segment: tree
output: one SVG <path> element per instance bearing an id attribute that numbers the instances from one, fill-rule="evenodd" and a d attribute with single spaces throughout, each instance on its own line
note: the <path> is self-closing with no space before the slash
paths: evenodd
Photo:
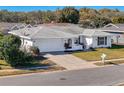
<path id="1" fill-rule="evenodd" d="M 95 24 L 92 24 L 91 20 L 83 20 L 79 22 L 80 26 L 84 28 L 95 28 L 94 25 Z"/>
<path id="2" fill-rule="evenodd" d="M 1 33 L 0 34 L 0 42 L 2 40 L 4 35 Z M 2 53 L 0 51 L 0 59 L 4 58 L 2 57 Z"/>
<path id="3" fill-rule="evenodd" d="M 116 16 L 116 14 L 120 13 L 118 12 L 121 12 L 116 9 L 111 9 L 103 8 L 105 9 L 100 9 L 98 12 L 103 16 L 109 18 L 114 17 L 112 16 Z"/>
<path id="4" fill-rule="evenodd" d="M 62 23 L 65 22 L 65 18 L 63 13 L 62 10 L 58 9 L 55 11 L 56 20 L 54 20 L 58 23 Z"/>
<path id="5" fill-rule="evenodd" d="M 108 24 L 109 23 L 111 23 L 111 20 L 105 17 L 101 17 L 98 16 L 94 17 L 94 18 L 81 21 L 80 20 L 80 24 L 79 22 L 80 26 L 84 27 L 85 28 L 99 28 L 104 26 Z"/>
<path id="6" fill-rule="evenodd" d="M 111 21 L 109 18 L 103 17 L 95 17 L 92 21 L 94 25 L 95 28 L 99 28 L 104 26 L 112 22 Z"/>
<path id="7" fill-rule="evenodd" d="M 65 7 L 62 9 L 58 9 L 54 11 L 39 11 L 23 12 L 16 12 L 5 10 L 1 10 L 0 13 L 0 22 L 10 22 L 19 23 L 34 24 L 49 23 L 53 22 L 62 23 L 72 23 L 77 24 L 82 22 L 86 22 L 87 20 L 93 20 L 97 18 L 95 17 L 101 17 L 100 20 L 101 20 L 101 18 L 103 19 L 103 17 L 112 21 L 113 21 L 113 23 L 123 23 L 124 12 L 122 11 L 117 10 L 119 9 L 108 9 L 106 8 L 98 10 L 89 8 L 83 8 L 79 9 L 79 10 L 73 7 Z M 117 21 L 119 22 L 114 22 L 116 21 Z M 87 22 L 88 23 L 89 21 Z"/>
<path id="8" fill-rule="evenodd" d="M 95 28 L 96 27 L 95 22 L 95 18 L 96 20 L 97 16 L 101 16 L 100 15 L 97 10 L 88 8 L 81 8 L 79 11 L 80 16 L 79 23 L 82 27 L 87 28 Z"/>
<path id="9" fill-rule="evenodd" d="M 19 65 L 23 65 L 27 63 L 31 62 L 32 58 L 32 56 L 28 55 L 20 50 L 20 48 L 19 50 L 21 42 L 20 38 L 12 35 L 6 35 L 8 36 L 4 36 L 2 40 L 0 42 L 0 48 L 1 58 L 11 65 L 11 66 L 15 66 L 14 67 Z"/>
<path id="10" fill-rule="evenodd" d="M 79 11 L 76 9 L 72 7 L 64 7 L 66 8 L 62 9 L 62 13 L 64 18 L 63 17 L 64 21 L 62 22 L 73 23 L 75 24 L 78 23 L 79 19 Z"/>
<path id="11" fill-rule="evenodd" d="M 49 11 L 43 12 L 42 20 L 43 18 L 43 23 L 50 23 L 55 20 L 55 16 L 54 12 L 47 10 Z"/>
<path id="12" fill-rule="evenodd" d="M 116 24 L 119 23 L 124 23 L 124 17 L 118 16 L 116 17 L 112 17 L 112 23 Z"/>

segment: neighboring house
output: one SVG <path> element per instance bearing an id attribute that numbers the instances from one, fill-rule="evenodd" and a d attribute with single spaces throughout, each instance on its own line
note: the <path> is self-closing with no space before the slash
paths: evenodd
<path id="1" fill-rule="evenodd" d="M 68 51 L 79 50 L 83 50 L 91 48 L 104 47 L 111 47 L 111 39 L 112 35 L 108 33 L 104 32 L 94 29 L 84 29 L 80 27 L 79 26 L 74 24 L 59 23 L 57 24 L 44 24 L 33 27 L 27 27 L 16 30 L 12 30 L 8 33 L 21 37 L 22 44 L 21 47 L 28 49 L 32 46 L 37 46 L 40 50 L 40 52 L 44 52 L 61 51 L 65 51 L 70 50 Z"/>
<path id="2" fill-rule="evenodd" d="M 100 28 L 100 30 L 105 32 L 112 33 L 114 35 L 112 39 L 113 39 L 113 43 L 124 44 L 124 24 L 113 24 L 111 23 L 107 25 L 102 28 Z"/>

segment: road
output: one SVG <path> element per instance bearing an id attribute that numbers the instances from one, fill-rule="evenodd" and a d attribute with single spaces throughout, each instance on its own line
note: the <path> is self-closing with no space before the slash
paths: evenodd
<path id="1" fill-rule="evenodd" d="M 13 76 L 9 77 L 4 77 L 0 78 L 0 85 L 4 85 L 19 86 L 19 85 L 26 86 L 39 86 L 41 85 L 46 86 L 50 85 L 51 86 L 56 86 L 54 85 L 61 86 L 69 85 L 71 86 L 76 85 L 74 86 L 81 85 L 87 85 L 85 86 L 92 85 L 90 86 L 98 85 L 102 85 L 100 86 L 107 85 L 114 85 L 121 82 L 124 82 L 124 65 L 121 65 L 117 66 L 113 66 L 98 68 L 85 69 L 79 70 L 64 71 L 60 72 L 43 73 L 38 73 L 26 75 Z"/>

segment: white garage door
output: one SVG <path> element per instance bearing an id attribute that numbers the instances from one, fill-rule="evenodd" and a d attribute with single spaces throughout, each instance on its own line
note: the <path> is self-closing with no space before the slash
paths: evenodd
<path id="1" fill-rule="evenodd" d="M 40 52 L 47 52 L 60 51 L 64 51 L 64 40 L 62 39 L 40 39 L 35 41 L 35 46 L 37 46 L 40 50 Z"/>

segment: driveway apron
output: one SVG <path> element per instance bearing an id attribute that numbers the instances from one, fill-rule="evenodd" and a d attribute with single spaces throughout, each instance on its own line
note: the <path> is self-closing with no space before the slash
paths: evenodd
<path id="1" fill-rule="evenodd" d="M 46 54 L 45 57 L 46 57 L 50 60 L 57 64 L 58 65 L 63 67 L 67 69 L 67 70 L 71 70 L 82 69 L 93 68 L 97 67 L 97 66 L 90 62 L 88 62 L 79 58 L 74 56 L 71 54 L 64 54 L 60 55 L 62 54 L 58 55 Z"/>

